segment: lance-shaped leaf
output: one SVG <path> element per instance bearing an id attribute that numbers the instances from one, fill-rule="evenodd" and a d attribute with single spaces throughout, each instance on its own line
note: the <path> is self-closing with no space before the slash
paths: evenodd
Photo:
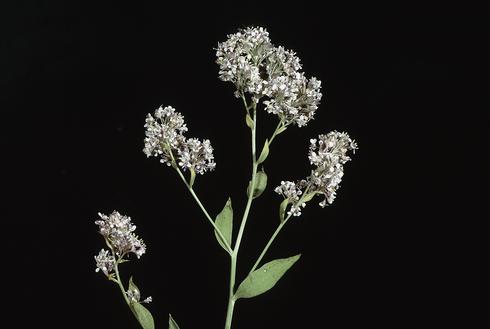
<path id="1" fill-rule="evenodd" d="M 273 287 L 291 266 L 300 258 L 301 254 L 289 258 L 279 259 L 267 263 L 258 269 L 248 275 L 238 288 L 235 294 L 235 299 L 244 298 L 250 298 L 264 293 Z"/>
<path id="2" fill-rule="evenodd" d="M 154 324 L 154 320 L 149 310 L 138 302 L 134 302 L 130 301 L 130 307 L 141 326 L 145 329 L 153 329 L 155 328 Z M 131 276 L 129 283 L 129 290 L 136 294 L 140 297 L 140 293 L 139 289 L 134 282 Z"/>
<path id="3" fill-rule="evenodd" d="M 255 182 L 253 190 L 253 198 L 256 198 L 261 195 L 264 191 L 267 185 L 267 176 L 266 174 L 263 170 L 256 173 Z M 250 196 L 251 186 L 252 181 L 250 181 L 247 190 L 247 195 Z"/>
<path id="4" fill-rule="evenodd" d="M 250 115 L 247 112 L 246 116 L 246 120 L 245 118 L 246 124 L 247 126 L 252 129 L 254 125 L 254 122 Z"/>
<path id="5" fill-rule="evenodd" d="M 169 329 L 180 329 L 178 325 L 171 315 L 170 313 L 169 315 Z"/>
<path id="6" fill-rule="evenodd" d="M 269 142 L 267 138 L 262 149 L 262 150 L 258 160 L 257 159 L 257 164 L 259 164 L 265 161 L 268 156 L 269 152 Z"/>
<path id="7" fill-rule="evenodd" d="M 129 290 L 131 291 L 139 296 L 140 296 L 140 292 L 138 287 L 136 285 L 133 280 L 133 278 L 131 275 L 129 282 Z"/>
<path id="8" fill-rule="evenodd" d="M 231 198 L 228 198 L 227 202 L 222 210 L 217 216 L 215 222 L 216 225 L 219 229 L 221 233 L 230 247 L 231 247 L 232 234 L 233 226 L 233 212 Z M 218 242 L 227 252 L 226 244 L 225 244 L 215 229 L 215 235 Z"/>
<path id="9" fill-rule="evenodd" d="M 154 320 L 151 314 L 148 309 L 145 308 L 142 304 L 138 303 L 132 303 L 131 306 L 132 310 L 143 329 L 155 329 Z"/>

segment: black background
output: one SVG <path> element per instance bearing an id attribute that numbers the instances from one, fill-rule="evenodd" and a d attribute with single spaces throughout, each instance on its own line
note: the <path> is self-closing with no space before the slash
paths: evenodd
<path id="1" fill-rule="evenodd" d="M 293 127 L 278 138 L 265 165 L 271 188 L 284 179 L 300 179 L 308 174 L 307 148 L 309 139 L 332 130 L 346 131 L 357 140 L 360 148 L 346 168 L 342 186 L 333 205 L 323 210 L 312 202 L 301 217 L 289 223 L 268 254 L 267 260 L 303 253 L 302 257 L 273 290 L 257 298 L 238 301 L 233 328 L 411 328 L 439 326 L 442 321 L 457 321 L 461 315 L 448 309 L 456 290 L 446 269 L 454 251 L 444 237 L 452 224 L 441 211 L 443 199 L 438 190 L 452 188 L 444 179 L 446 169 L 436 161 L 446 151 L 441 147 L 452 113 L 455 69 L 449 55 L 459 46 L 454 41 L 460 20 L 423 8 L 337 8 L 310 3 L 234 3 L 196 5 L 189 3 L 152 5 L 133 2 L 91 6 L 74 2 L 18 2 L 2 9 L 1 102 L 2 189 L 8 192 L 3 200 L 5 262 L 1 266 L 9 276 L 5 284 L 9 315 L 25 328 L 30 321 L 52 327 L 139 328 L 115 286 L 96 273 L 93 257 L 104 244 L 93 223 L 99 211 L 108 213 L 115 209 L 132 217 L 149 248 L 143 259 L 121 268 L 126 280 L 132 273 L 144 296 L 153 295 L 151 306 L 158 328 L 165 328 L 169 311 L 183 328 L 222 328 L 224 320 L 227 294 L 228 260 L 198 208 L 174 172 L 142 153 L 145 115 L 160 105 L 171 105 L 184 114 L 192 136 L 212 139 L 218 170 L 200 177 L 195 188 L 210 212 L 215 215 L 231 195 L 237 218 L 243 210 L 250 167 L 249 138 L 240 101 L 233 97 L 233 85 L 218 81 L 214 47 L 241 26 L 266 26 L 274 43 L 297 51 L 307 75 L 322 79 L 324 97 L 315 119 L 305 128 Z M 254 205 L 240 252 L 238 280 L 246 273 L 277 224 L 277 207 L 281 199 L 269 189 Z M 259 141 L 270 134 L 277 119 L 260 110 Z"/>

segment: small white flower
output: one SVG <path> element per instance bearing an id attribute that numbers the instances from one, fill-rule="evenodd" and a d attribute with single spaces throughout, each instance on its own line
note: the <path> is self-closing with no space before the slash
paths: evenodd
<path id="1" fill-rule="evenodd" d="M 114 264 L 115 260 L 113 256 L 109 254 L 109 250 L 101 249 L 98 255 L 94 256 L 96 263 L 96 267 L 95 271 L 98 272 L 101 270 L 106 276 L 110 275 L 114 269 Z"/>

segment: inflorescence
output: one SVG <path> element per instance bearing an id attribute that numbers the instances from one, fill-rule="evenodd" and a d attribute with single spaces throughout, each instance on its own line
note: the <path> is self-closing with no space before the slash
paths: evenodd
<path id="1" fill-rule="evenodd" d="M 184 116 L 170 106 L 164 108 L 161 106 L 155 110 L 154 115 L 150 114 L 147 115 L 145 126 L 145 145 L 143 152 L 149 157 L 151 156 L 160 157 L 160 161 L 170 166 L 178 164 L 184 171 L 188 170 L 192 170 L 197 173 L 202 174 L 208 171 L 212 171 L 216 165 L 214 161 L 213 150 L 210 141 L 206 139 L 202 141 L 196 138 L 186 138 L 183 134 L 189 130 L 184 121 Z"/>
<path id="2" fill-rule="evenodd" d="M 225 42 L 218 43 L 216 54 L 219 67 L 219 76 L 222 81 L 231 81 L 236 87 L 235 97 L 244 97 L 246 93 L 251 95 L 253 101 L 257 104 L 262 97 L 267 97 L 263 102 L 266 112 L 278 115 L 285 125 L 293 123 L 302 128 L 313 118 L 322 96 L 321 91 L 321 81 L 313 77 L 309 79 L 301 72 L 302 66 L 299 59 L 294 51 L 288 50 L 281 46 L 275 46 L 271 43 L 268 32 L 263 27 L 249 27 L 229 36 Z"/>
<path id="3" fill-rule="evenodd" d="M 282 181 L 280 186 L 276 187 L 275 192 L 283 196 L 291 206 L 288 215 L 299 216 L 301 213 L 301 208 L 305 207 L 307 202 L 316 194 L 321 194 L 325 198 L 318 204 L 322 207 L 333 203 L 338 189 L 343 176 L 343 165 L 352 159 L 346 154 L 350 151 L 354 152 L 357 148 L 356 142 L 349 137 L 347 133 L 334 131 L 324 135 L 319 135 L 318 139 L 311 139 L 308 157 L 311 164 L 315 167 L 311 172 L 310 176 L 305 179 L 298 182 Z"/>

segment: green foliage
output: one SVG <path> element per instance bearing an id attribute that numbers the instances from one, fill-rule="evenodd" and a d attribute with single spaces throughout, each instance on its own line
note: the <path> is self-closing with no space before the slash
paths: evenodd
<path id="1" fill-rule="evenodd" d="M 136 317 L 143 329 L 153 329 L 155 328 L 153 316 L 151 314 L 148 309 L 141 304 L 139 303 L 131 303 L 131 308 Z"/>
<path id="2" fill-rule="evenodd" d="M 257 159 L 257 164 L 259 164 L 265 161 L 268 156 L 269 152 L 269 142 L 267 138 L 262 149 L 262 150 L 258 160 Z"/>
<path id="3" fill-rule="evenodd" d="M 219 229 L 224 238 L 225 238 L 228 245 L 231 246 L 232 241 L 233 219 L 233 212 L 231 198 L 228 198 L 227 202 L 222 210 L 217 216 L 215 222 L 216 225 Z M 218 242 L 223 248 L 223 249 L 227 250 L 226 244 L 223 241 L 215 229 L 215 235 Z"/>
<path id="4" fill-rule="evenodd" d="M 253 190 L 253 195 L 252 193 L 253 198 L 256 198 L 260 196 L 264 191 L 267 185 L 267 176 L 266 174 L 263 170 L 256 173 L 255 182 Z M 250 181 L 247 189 L 247 193 L 248 197 L 250 195 L 251 185 L 252 181 Z"/>
<path id="5" fill-rule="evenodd" d="M 154 320 L 152 315 L 148 309 L 141 304 L 137 302 L 130 302 L 130 307 L 141 326 L 145 329 L 153 329 L 155 328 L 154 324 Z M 132 276 L 129 281 L 129 290 L 136 291 L 139 296 L 140 293 L 139 289 L 136 285 L 133 280 Z"/>
<path id="6" fill-rule="evenodd" d="M 250 115 L 247 112 L 246 117 L 246 124 L 249 128 L 253 129 L 254 125 L 254 122 Z"/>
<path id="7" fill-rule="evenodd" d="M 274 260 L 264 265 L 248 275 L 238 288 L 235 294 L 235 299 L 244 298 L 250 298 L 264 293 L 273 287 L 292 265 L 302 256 L 299 254 L 288 258 Z"/>

